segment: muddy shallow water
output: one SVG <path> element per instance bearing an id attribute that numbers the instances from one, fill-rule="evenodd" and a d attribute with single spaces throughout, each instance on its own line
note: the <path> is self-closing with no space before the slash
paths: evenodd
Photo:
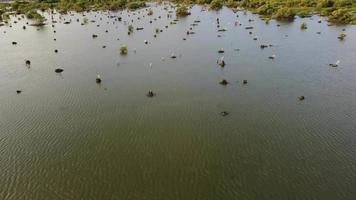
<path id="1" fill-rule="evenodd" d="M 82 14 L 54 15 L 54 20 L 58 21 L 53 28 L 49 19 L 48 25 L 40 29 L 30 26 L 23 30 L 26 20 L 0 28 L 0 199 L 228 199 L 356 199 L 356 26 L 327 26 L 327 22 L 318 23 L 319 17 L 297 19 L 292 23 L 279 23 L 272 21 L 267 25 L 252 13 L 234 12 L 226 8 L 219 11 L 204 11 L 198 6 L 193 7 L 190 16 L 181 19 L 175 24 L 169 24 L 175 17 L 167 18 L 168 11 L 161 6 L 153 6 L 153 16 L 147 16 L 146 8 L 134 12 L 86 13 L 86 18 L 97 21 L 81 26 Z M 128 36 L 125 22 L 133 19 L 134 28 L 145 27 Z M 119 55 L 121 45 L 128 45 L 127 56 Z M 219 67 L 215 61 L 224 55 L 225 68 Z M 336 39 L 345 27 L 346 41 Z M 217 32 L 216 17 L 226 32 Z M 302 22 L 308 23 L 308 30 L 299 30 Z M 152 99 L 145 96 L 150 89 L 156 94 Z M 230 83 L 224 87 L 218 83 L 224 78 Z M 102 79 L 101 85 L 94 82 L 98 73 Z M 53 71 L 58 67 L 65 69 L 60 75 Z M 338 60 L 340 64 L 335 68 L 328 66 Z M 190 27 L 196 34 L 185 35 Z M 260 44 L 273 44 L 262 50 Z M 25 66 L 25 60 L 31 60 L 31 67 Z M 163 30 L 154 37 L 156 27 Z M 201 21 L 196 26 L 190 26 L 195 20 Z M 228 111 L 228 116 L 220 116 L 222 111 Z M 224 48 L 224 54 L 218 54 L 219 48 Z M 306 96 L 304 101 L 299 101 L 298 96 Z M 245 26 L 253 26 L 253 30 L 246 30 Z M 114 21 L 121 15 L 122 21 Z M 241 25 L 234 26 L 237 19 Z M 175 59 L 169 58 L 173 52 Z M 268 59 L 273 54 L 276 59 Z M 70 24 L 62 23 L 71 20 Z"/>

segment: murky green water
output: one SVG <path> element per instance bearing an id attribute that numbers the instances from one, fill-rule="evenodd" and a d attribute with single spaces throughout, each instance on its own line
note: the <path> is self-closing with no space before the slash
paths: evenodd
<path id="1" fill-rule="evenodd" d="M 39 30 L 30 26 L 23 30 L 25 19 L 12 26 L 0 26 L 0 199 L 148 199 L 152 200 L 183 199 L 209 200 L 280 199 L 334 199 L 353 200 L 356 196 L 356 27 L 327 26 L 327 22 L 318 23 L 319 17 L 301 19 L 279 26 L 273 21 L 268 25 L 252 14 L 235 13 L 225 8 L 219 12 L 201 11 L 201 7 L 195 6 L 190 17 L 181 19 L 175 26 L 169 24 L 174 18 L 167 18 L 168 10 L 153 6 L 154 16 L 145 16 L 147 11 L 132 13 L 87 13 L 87 18 L 97 22 L 82 26 L 75 20 L 84 18 L 79 14 L 53 17 L 58 21 L 54 28 L 49 25 Z M 145 29 L 127 36 L 127 26 L 124 22 L 133 19 L 135 28 L 141 26 Z M 128 45 L 128 56 L 119 56 L 119 47 L 124 44 Z M 348 35 L 343 43 L 336 38 L 344 27 Z M 220 68 L 215 61 L 222 56 L 226 60 L 226 68 Z M 195 34 L 185 35 L 194 20 L 202 21 L 192 28 Z M 216 17 L 220 17 L 220 26 L 226 28 L 227 32 L 217 32 Z M 151 89 L 158 95 L 150 99 L 144 95 Z M 309 28 L 303 32 L 299 27 L 301 22 L 307 22 Z M 340 59 L 340 66 L 334 69 L 328 65 Z M 98 73 L 104 79 L 100 85 L 94 82 Z M 265 42 L 274 46 L 262 50 L 259 46 Z M 231 83 L 224 87 L 218 83 L 223 78 Z M 123 22 L 115 21 L 110 15 L 122 16 Z M 55 74 L 54 69 L 60 67 L 64 69 L 63 74 Z M 154 38 L 155 27 L 164 30 Z M 24 64 L 27 59 L 31 60 L 30 69 Z M 228 111 L 226 118 L 220 115 L 220 111 Z M 219 48 L 224 48 L 225 54 L 217 54 Z M 255 26 L 253 30 L 244 30 L 249 25 Z M 300 95 L 306 96 L 304 101 L 297 100 Z M 249 80 L 247 85 L 241 84 L 244 79 Z M 99 38 L 93 39 L 91 34 L 97 34 Z M 174 52 L 176 59 L 168 58 Z M 242 25 L 234 26 L 237 19 Z M 71 19 L 72 24 L 62 24 Z M 16 90 L 22 90 L 22 94 L 16 94 Z M 19 42 L 15 47 L 11 41 Z M 274 53 L 276 58 L 268 59 Z"/>

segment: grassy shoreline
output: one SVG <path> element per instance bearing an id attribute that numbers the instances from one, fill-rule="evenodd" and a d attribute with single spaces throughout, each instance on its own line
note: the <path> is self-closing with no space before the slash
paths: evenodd
<path id="1" fill-rule="evenodd" d="M 189 13 L 184 5 L 191 5 L 197 4 L 206 5 L 214 10 L 218 10 L 224 6 L 234 9 L 245 9 L 259 15 L 266 20 L 274 19 L 282 21 L 293 21 L 295 16 L 306 17 L 317 14 L 321 16 L 327 17 L 329 22 L 336 24 L 356 24 L 356 0 L 242 0 L 238 1 L 230 0 L 177 0 L 172 2 L 178 5 L 183 5 L 178 7 L 179 15 L 183 16 Z M 145 7 L 147 1 L 143 0 L 71 0 L 38 0 L 34 1 L 22 1 L 4 2 L 0 3 L 0 22 L 6 22 L 10 14 L 21 14 L 26 16 L 27 18 L 32 19 L 38 24 L 42 24 L 45 19 L 37 12 L 38 10 L 45 11 L 50 9 L 54 9 L 61 13 L 65 13 L 69 11 L 83 12 L 93 10 L 113 10 L 111 11 L 126 9 L 132 10 Z"/>

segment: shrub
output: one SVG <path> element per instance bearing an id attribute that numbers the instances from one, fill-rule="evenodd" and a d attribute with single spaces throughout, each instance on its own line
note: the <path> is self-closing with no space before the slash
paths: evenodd
<path id="1" fill-rule="evenodd" d="M 127 2 L 126 0 L 118 0 L 111 2 L 109 6 L 109 9 L 112 10 L 118 10 L 124 8 L 126 6 Z"/>
<path id="2" fill-rule="evenodd" d="M 176 10 L 176 16 L 180 16 L 180 17 L 189 15 L 190 13 L 188 11 L 187 7 L 183 6 L 179 6 Z"/>
<path id="3" fill-rule="evenodd" d="M 333 7 L 334 3 L 334 1 L 332 0 L 319 0 L 317 4 L 318 9 L 319 8 L 322 8 Z"/>
<path id="4" fill-rule="evenodd" d="M 286 20 L 291 21 L 293 20 L 295 16 L 295 12 L 290 8 L 285 8 L 287 7 L 283 8 L 280 8 L 273 17 L 279 20 Z"/>
<path id="5" fill-rule="evenodd" d="M 43 24 L 44 20 L 45 22 L 45 18 L 34 10 L 31 10 L 27 12 L 26 15 L 27 18 L 35 21 L 35 25 L 38 25 Z"/>
<path id="6" fill-rule="evenodd" d="M 335 0 L 335 7 L 344 7 L 351 6 L 353 4 L 352 0 Z"/>
<path id="7" fill-rule="evenodd" d="M 353 16 L 349 11 L 348 9 L 340 9 L 336 10 L 332 12 L 330 17 L 329 18 L 330 21 L 336 23 L 346 24 L 351 22 L 352 20 L 352 16 Z"/>
<path id="8" fill-rule="evenodd" d="M 219 0 L 212 0 L 210 4 L 210 8 L 216 10 L 218 10 L 222 8 L 222 2 Z"/>
<path id="9" fill-rule="evenodd" d="M 132 10 L 144 7 L 146 6 L 145 2 L 141 1 L 137 2 L 131 2 L 127 4 L 127 8 Z"/>

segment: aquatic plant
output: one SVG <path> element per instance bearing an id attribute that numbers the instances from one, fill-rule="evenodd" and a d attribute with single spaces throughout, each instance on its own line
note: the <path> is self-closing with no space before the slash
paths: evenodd
<path id="1" fill-rule="evenodd" d="M 122 45 L 120 48 L 120 54 L 122 55 L 126 55 L 127 53 L 127 46 L 126 45 Z"/>
<path id="2" fill-rule="evenodd" d="M 132 25 L 130 24 L 128 27 L 128 32 L 131 33 L 132 33 L 134 29 Z"/>
<path id="3" fill-rule="evenodd" d="M 304 21 L 300 26 L 300 29 L 303 30 L 307 29 L 307 25 Z"/>

